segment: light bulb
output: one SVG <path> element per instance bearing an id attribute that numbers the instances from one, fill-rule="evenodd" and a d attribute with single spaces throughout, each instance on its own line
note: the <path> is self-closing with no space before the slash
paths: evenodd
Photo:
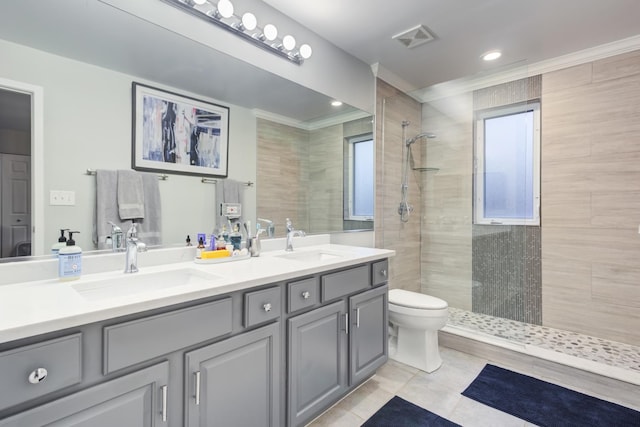
<path id="1" fill-rule="evenodd" d="M 497 59 L 501 57 L 501 52 L 497 50 L 493 50 L 495 51 L 490 51 L 482 55 L 482 59 L 486 61 L 492 61 Z"/>
<path id="2" fill-rule="evenodd" d="M 286 35 L 283 39 L 283 44 L 284 48 L 290 51 L 294 49 L 296 44 L 296 41 L 294 37 L 290 35 Z"/>
<path id="3" fill-rule="evenodd" d="M 272 41 L 276 39 L 277 35 L 278 32 L 276 27 L 272 24 L 266 24 L 263 31 L 264 36 L 267 40 Z"/>
<path id="4" fill-rule="evenodd" d="M 242 17 L 242 24 L 245 29 L 250 31 L 255 29 L 257 25 L 257 21 L 256 16 L 249 12 L 246 12 Z"/>
<path id="5" fill-rule="evenodd" d="M 208 1 L 206 0 L 192 0 L 195 5 L 202 5 L 206 3 Z"/>
<path id="6" fill-rule="evenodd" d="M 311 57 L 312 53 L 312 49 L 309 44 L 305 44 L 301 45 L 299 50 L 300 56 L 304 59 L 308 59 Z"/>
<path id="7" fill-rule="evenodd" d="M 225 18 L 229 18 L 233 16 L 234 8 L 232 3 L 228 0 L 220 0 L 218 3 L 217 8 L 220 15 Z"/>

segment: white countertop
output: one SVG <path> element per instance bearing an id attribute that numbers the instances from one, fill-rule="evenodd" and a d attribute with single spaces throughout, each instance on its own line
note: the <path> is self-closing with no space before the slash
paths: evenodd
<path id="1" fill-rule="evenodd" d="M 120 270 L 83 275 L 79 280 L 63 282 L 56 279 L 30 281 L 0 286 L 0 343 L 135 313 L 272 283 L 394 256 L 395 252 L 391 250 L 329 244 L 322 244 L 295 249 L 294 255 L 304 257 L 305 252 L 311 255 L 322 253 L 336 256 L 317 257 L 322 259 L 291 259 L 283 249 L 264 252 L 258 257 L 231 262 L 211 264 L 198 264 L 191 260 L 154 266 L 140 266 L 140 272 L 126 275 Z M 116 286 L 119 280 L 151 279 L 156 283 L 173 278 L 182 273 L 196 278 L 181 285 L 153 289 Z M 116 287 L 100 287 L 97 296 L 81 292 L 98 284 L 103 285 L 112 282 Z M 115 255 L 124 257 L 123 253 Z"/>

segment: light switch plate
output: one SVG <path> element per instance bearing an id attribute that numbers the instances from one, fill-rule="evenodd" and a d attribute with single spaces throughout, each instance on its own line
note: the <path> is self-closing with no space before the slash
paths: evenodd
<path id="1" fill-rule="evenodd" d="M 50 190 L 50 205 L 54 205 L 75 206 L 75 191 Z"/>

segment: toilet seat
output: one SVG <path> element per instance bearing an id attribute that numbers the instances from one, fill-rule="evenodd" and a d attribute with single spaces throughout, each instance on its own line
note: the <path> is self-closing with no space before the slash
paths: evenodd
<path id="1" fill-rule="evenodd" d="M 432 296 L 410 291 L 399 289 L 393 289 L 389 291 L 388 300 L 390 304 L 411 309 L 428 310 L 440 310 L 448 308 L 447 302 L 441 299 Z"/>

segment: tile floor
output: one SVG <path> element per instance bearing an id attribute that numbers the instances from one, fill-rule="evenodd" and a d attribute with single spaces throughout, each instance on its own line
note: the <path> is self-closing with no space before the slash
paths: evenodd
<path id="1" fill-rule="evenodd" d="M 392 360 L 379 369 L 376 375 L 310 424 L 309 427 L 356 427 L 362 424 L 396 394 L 402 398 L 463 426 L 498 426 L 505 427 L 516 426 L 520 427 L 533 425 L 512 416 L 481 404 L 465 397 L 460 394 L 480 372 L 487 362 L 481 358 L 447 348 L 441 347 L 441 355 L 444 362 L 442 367 L 433 373 L 429 374 Z"/>
<path id="2" fill-rule="evenodd" d="M 532 426 L 532 424 L 469 399 L 460 394 L 473 380 L 487 363 L 501 364 L 442 346 L 440 350 L 444 365 L 431 375 L 392 360 L 379 369 L 376 375 L 310 424 L 310 427 L 358 427 L 395 395 L 418 405 L 465 427 L 489 427 Z M 609 366 L 620 368 L 635 373 L 640 372 L 640 347 L 605 340 L 580 334 L 488 316 L 450 307 L 448 325 L 459 327 L 482 334 L 505 339 L 511 342 L 535 346 Z M 603 399 L 615 401 L 606 395 L 608 387 L 603 383 L 599 388 L 600 396 L 595 392 L 569 387 Z M 536 377 L 541 375 L 518 368 L 503 366 L 508 369 Z M 632 408 L 640 411 L 640 405 Z"/>

